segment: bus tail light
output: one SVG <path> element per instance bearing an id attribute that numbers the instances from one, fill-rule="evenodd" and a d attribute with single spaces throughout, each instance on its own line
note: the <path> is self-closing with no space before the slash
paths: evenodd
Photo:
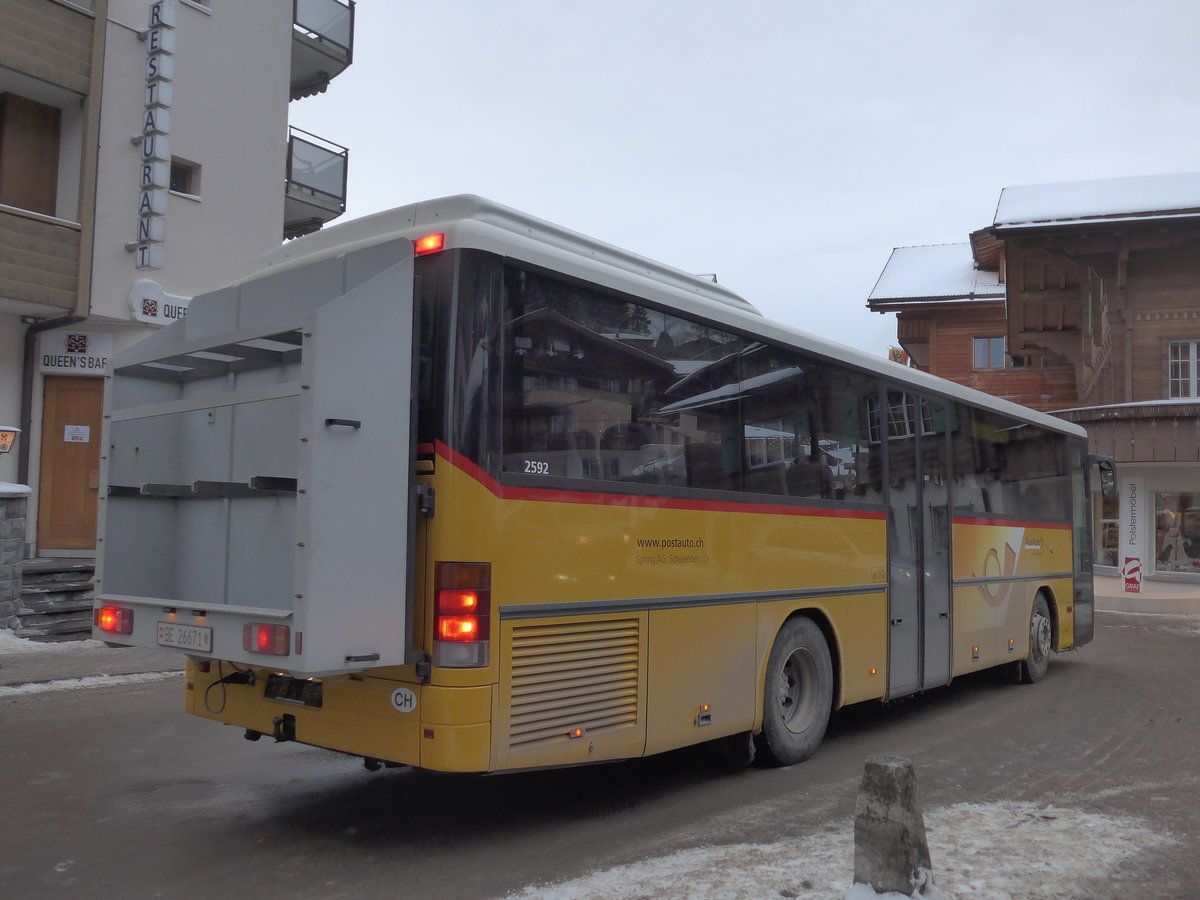
<path id="1" fill-rule="evenodd" d="M 450 667 L 485 667 L 489 661 L 491 596 L 490 587 L 491 564 L 485 563 L 438 562 L 435 571 L 434 665 Z"/>
<path id="2" fill-rule="evenodd" d="M 94 626 L 102 632 L 117 634 L 131 634 L 133 629 L 134 610 L 115 606 L 103 606 L 96 609 L 94 613 Z"/>
<path id="3" fill-rule="evenodd" d="M 243 628 L 243 649 L 249 652 L 282 656 L 288 655 L 290 651 L 290 629 L 287 625 L 256 623 L 246 623 Z"/>

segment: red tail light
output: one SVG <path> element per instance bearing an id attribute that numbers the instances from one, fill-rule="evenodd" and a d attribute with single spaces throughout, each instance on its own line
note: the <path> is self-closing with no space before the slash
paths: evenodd
<path id="1" fill-rule="evenodd" d="M 481 666 L 487 664 L 487 650 L 490 637 L 490 563 L 462 563 L 442 562 L 435 565 L 435 664 L 459 667 Z"/>
<path id="2" fill-rule="evenodd" d="M 288 626 L 275 624 L 251 623 L 246 623 L 243 628 L 243 649 L 249 652 L 284 656 L 290 653 L 290 630 Z"/>
<path id="3" fill-rule="evenodd" d="M 118 634 L 132 634 L 133 628 L 134 610 L 115 606 L 103 606 L 94 611 L 94 626 L 103 632 Z"/>

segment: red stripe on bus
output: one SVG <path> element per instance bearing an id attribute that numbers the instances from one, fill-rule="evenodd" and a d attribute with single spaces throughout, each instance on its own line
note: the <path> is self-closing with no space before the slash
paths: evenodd
<path id="1" fill-rule="evenodd" d="M 471 460 L 437 440 L 436 451 L 450 464 L 467 474 L 500 499 L 539 502 L 555 502 L 641 508 L 713 511 L 880 520 L 885 518 L 884 511 L 856 510 L 776 504 L 747 501 L 714 501 L 600 492 L 573 491 L 554 488 L 532 488 L 501 485 Z"/>
<path id="2" fill-rule="evenodd" d="M 956 516 L 953 520 L 954 525 L 975 525 L 1028 528 L 1037 528 L 1053 530 L 1071 530 L 1072 524 L 1058 522 L 1054 523 L 1018 520 L 1008 520 L 980 517 L 972 517 Z"/>

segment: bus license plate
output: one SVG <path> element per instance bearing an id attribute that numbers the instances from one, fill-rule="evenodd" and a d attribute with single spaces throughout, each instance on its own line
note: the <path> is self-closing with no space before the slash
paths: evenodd
<path id="1" fill-rule="evenodd" d="M 158 644 L 161 646 L 201 652 L 212 652 L 212 628 L 186 625 L 160 621 L 157 625 Z"/>

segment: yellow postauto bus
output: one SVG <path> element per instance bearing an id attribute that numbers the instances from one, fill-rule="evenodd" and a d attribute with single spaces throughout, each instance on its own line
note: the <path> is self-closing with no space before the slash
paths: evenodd
<path id="1" fill-rule="evenodd" d="M 749 303 L 723 287 L 474 196 L 423 202 L 351 222 L 285 245 L 247 280 L 193 301 L 187 318 L 116 357 L 109 383 L 96 636 L 111 642 L 171 648 L 187 654 L 186 711 L 263 735 L 430 770 L 480 773 L 638 757 L 710 741 L 740 758 L 792 765 L 815 752 L 834 708 L 923 692 L 967 673 L 1001 665 L 1026 682 L 1042 679 L 1052 654 L 1093 639 L 1087 437 L 1081 428 L 764 319 Z"/>

